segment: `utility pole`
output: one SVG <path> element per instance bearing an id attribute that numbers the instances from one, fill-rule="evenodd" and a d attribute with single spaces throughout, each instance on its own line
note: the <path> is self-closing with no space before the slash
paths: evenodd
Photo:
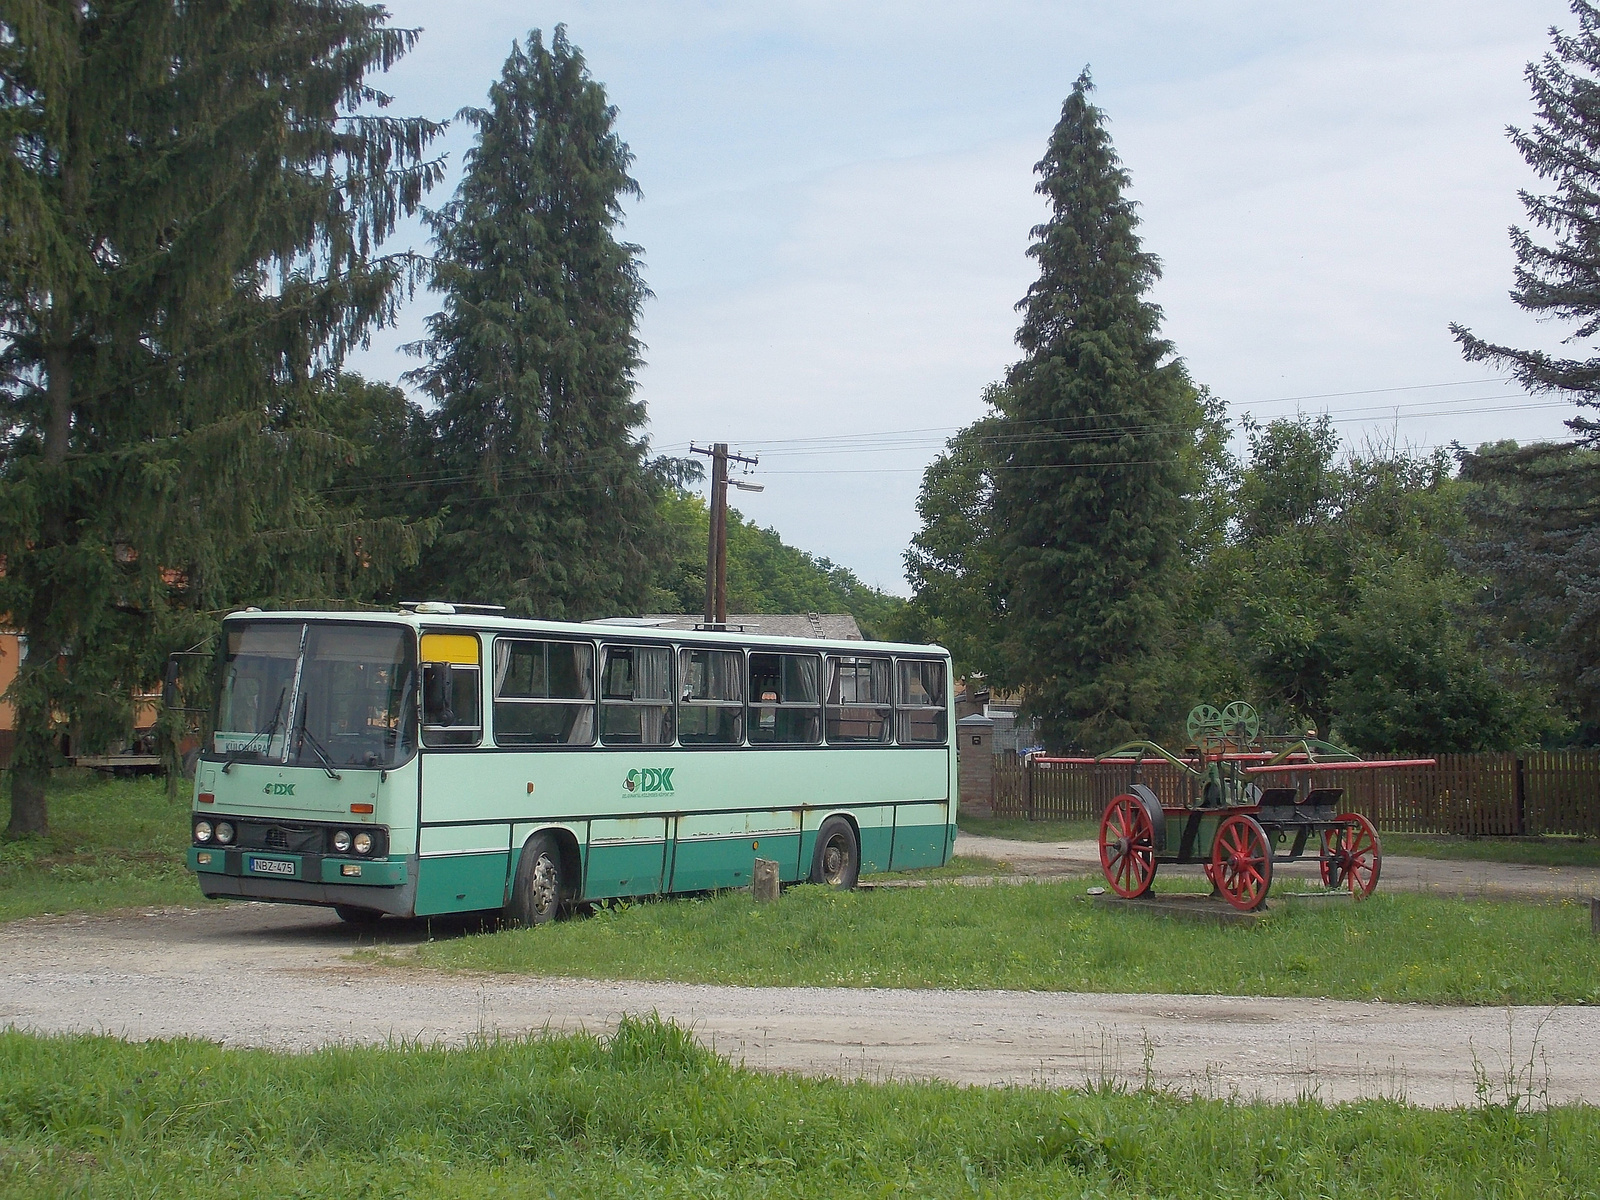
<path id="1" fill-rule="evenodd" d="M 726 515 L 727 511 L 728 465 L 730 461 L 750 467 L 759 465 L 756 457 L 730 453 L 726 443 L 715 443 L 709 450 L 691 444 L 691 452 L 709 456 L 712 460 L 712 476 L 706 581 L 705 624 L 717 627 L 725 626 L 727 619 L 726 557 L 727 553 Z M 733 480 L 733 486 L 746 491 L 762 491 L 762 485 Z"/>

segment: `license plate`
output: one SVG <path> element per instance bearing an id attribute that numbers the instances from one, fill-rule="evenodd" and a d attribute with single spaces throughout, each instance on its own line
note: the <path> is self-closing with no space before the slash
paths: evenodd
<path id="1" fill-rule="evenodd" d="M 296 865 L 293 861 L 257 858 L 249 859 L 250 870 L 254 873 L 264 873 L 277 875 L 292 876 L 296 873 Z"/>

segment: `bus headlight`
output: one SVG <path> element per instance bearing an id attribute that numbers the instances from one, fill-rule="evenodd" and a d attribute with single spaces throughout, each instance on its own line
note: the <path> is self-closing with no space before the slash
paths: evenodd
<path id="1" fill-rule="evenodd" d="M 365 831 L 356 834 L 353 840 L 353 845 L 357 854 L 366 855 L 371 851 L 373 844 L 372 836 Z"/>
<path id="2" fill-rule="evenodd" d="M 343 853 L 347 852 L 351 845 L 352 840 L 349 832 L 345 830 L 340 830 L 333 834 L 332 843 L 333 847 L 336 852 Z"/>
<path id="3" fill-rule="evenodd" d="M 211 822 L 206 820 L 200 820 L 195 823 L 193 831 L 194 840 L 198 843 L 209 843 L 213 836 L 213 828 Z"/>
<path id="4" fill-rule="evenodd" d="M 216 840 L 220 844 L 229 844 L 234 840 L 235 832 L 233 825 L 227 821 L 221 821 L 216 824 L 215 831 Z"/>

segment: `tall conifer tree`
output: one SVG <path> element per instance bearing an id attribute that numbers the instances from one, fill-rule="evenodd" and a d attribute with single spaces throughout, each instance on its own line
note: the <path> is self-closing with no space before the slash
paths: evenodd
<path id="1" fill-rule="evenodd" d="M 1127 736 L 1146 736 L 1165 719 L 1172 700 L 1164 665 L 1181 540 L 1188 528 L 1194 437 L 1203 416 L 1194 386 L 1158 332 L 1161 312 L 1145 295 L 1159 275 L 1159 261 L 1141 248 L 1133 203 L 1124 194 L 1130 180 L 1113 149 L 1102 112 L 1090 103 L 1091 82 L 1086 69 L 1068 98 L 1037 172 L 1052 215 L 1032 232 L 1040 274 L 1019 306 L 1025 317 L 1016 338 L 1026 355 L 1009 373 L 996 426 L 995 519 L 1005 589 L 1005 654 L 1010 681 L 1021 685 L 1048 744 L 1095 746 Z"/>
<path id="2" fill-rule="evenodd" d="M 419 595 L 506 604 L 515 612 L 552 618 L 578 618 L 637 609 L 645 601 L 663 542 L 657 503 L 661 486 L 646 460 L 643 405 L 632 395 L 641 353 L 635 326 L 645 297 L 636 247 L 618 239 L 623 200 L 640 192 L 628 171 L 633 156 L 614 131 L 616 112 L 559 25 L 547 48 L 537 30 L 512 50 L 486 108 L 463 110 L 479 134 L 454 200 L 431 218 L 438 249 L 434 285 L 446 298 L 418 349 L 431 361 L 412 376 L 437 400 L 441 482 L 433 490 L 434 506 L 445 515 L 445 529 L 414 584 Z"/>
<path id="3" fill-rule="evenodd" d="M 1521 192 L 1530 225 L 1510 230 L 1516 265 L 1512 300 L 1524 310 L 1569 324 L 1568 345 L 1587 347 L 1588 353 L 1560 354 L 1490 343 L 1457 324 L 1450 326 L 1468 361 L 1486 361 L 1507 369 L 1529 392 L 1566 394 L 1580 410 L 1569 423 L 1577 443 L 1486 447 L 1463 463 L 1463 476 L 1479 485 L 1471 504 L 1482 533 L 1469 552 L 1497 580 L 1493 604 L 1516 639 L 1574 709 L 1585 741 L 1600 737 L 1600 564 L 1600 423 L 1593 414 L 1600 406 L 1600 239 L 1600 7 L 1588 0 L 1571 0 L 1578 30 L 1570 34 L 1551 29 L 1552 50 L 1525 68 L 1537 112 L 1532 128 L 1509 130 L 1511 141 L 1551 192 Z"/>
<path id="4" fill-rule="evenodd" d="M 1532 129 L 1509 129 L 1511 141 L 1538 176 L 1554 185 L 1551 194 L 1520 193 L 1533 229 L 1514 227 L 1509 231 L 1517 262 L 1512 300 L 1526 311 L 1575 324 L 1568 341 L 1593 343 L 1600 334 L 1600 143 L 1600 9 L 1588 0 L 1572 0 L 1571 8 L 1580 26 L 1571 36 L 1552 29 L 1553 50 L 1525 69 L 1538 113 Z M 1488 361 L 1510 369 L 1516 380 L 1531 391 L 1566 393 L 1582 409 L 1600 408 L 1600 357 L 1575 358 L 1488 343 L 1457 324 L 1451 327 L 1468 361 Z M 1568 423 L 1583 439 L 1600 444 L 1600 422 L 1581 413 Z M 1538 241 L 1534 229 L 1550 234 L 1554 244 Z"/>
<path id="5" fill-rule="evenodd" d="M 29 653 L 9 694 L 17 714 L 10 833 L 46 828 L 45 781 L 57 758 L 62 723 L 91 743 L 129 721 L 132 690 L 157 678 L 165 652 L 203 637 L 217 608 L 259 598 L 315 596 L 372 585 L 417 551 L 416 529 L 352 512 L 319 491 L 361 451 L 329 429 L 330 380 L 347 348 L 391 313 L 408 261 L 371 254 L 399 216 L 414 209 L 439 168 L 424 155 L 436 125 L 377 113 L 389 101 L 365 81 L 409 50 L 415 33 L 388 28 L 382 8 L 340 0 L 139 0 L 113 5 L 39 0 L 0 8 L 0 608 L 25 634 Z"/>

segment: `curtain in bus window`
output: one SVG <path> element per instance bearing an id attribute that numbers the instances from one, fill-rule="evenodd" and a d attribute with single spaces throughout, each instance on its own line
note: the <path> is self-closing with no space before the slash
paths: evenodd
<path id="1" fill-rule="evenodd" d="M 749 674 L 750 738 L 751 743 L 798 745 L 814 744 L 821 741 L 820 657 L 816 655 L 761 653 L 751 653 Z"/>
<path id="2" fill-rule="evenodd" d="M 561 744 L 586 745 L 593 742 L 594 718 L 594 648 L 588 643 L 533 641 L 499 638 L 495 641 L 494 692 L 494 730 L 496 742 L 503 745 Z"/>
<path id="3" fill-rule="evenodd" d="M 686 744 L 736 744 L 743 741 L 743 655 L 737 651 L 699 650 L 684 649 L 680 654 L 681 681 L 678 720 L 680 741 Z"/>
<path id="4" fill-rule="evenodd" d="M 601 739 L 608 744 L 664 745 L 673 742 L 671 722 L 672 698 L 670 680 L 671 652 L 669 647 L 607 647 L 603 649 L 605 660 L 601 701 Z"/>
<path id="5" fill-rule="evenodd" d="M 892 709 L 890 660 L 886 658 L 829 656 L 828 661 L 828 686 L 826 716 L 826 735 L 829 743 L 881 743 L 888 742 Z"/>
<path id="6" fill-rule="evenodd" d="M 899 688 L 897 698 L 897 740 L 903 744 L 943 744 L 947 739 L 946 678 L 945 663 L 933 661 L 900 660 L 898 664 L 899 674 Z"/>

